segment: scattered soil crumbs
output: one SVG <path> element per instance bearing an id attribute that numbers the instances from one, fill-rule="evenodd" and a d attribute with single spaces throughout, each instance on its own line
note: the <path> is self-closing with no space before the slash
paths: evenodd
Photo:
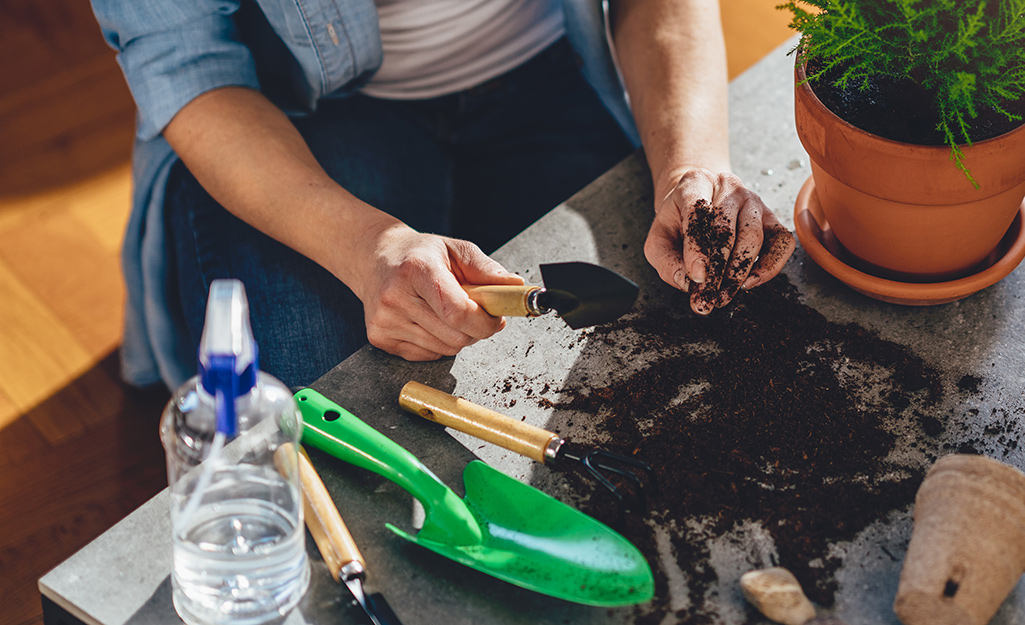
<path id="1" fill-rule="evenodd" d="M 963 376 L 958 382 L 958 387 L 962 392 L 970 394 L 978 394 L 980 389 L 979 388 L 982 381 L 981 379 L 975 376 L 969 374 Z"/>
<path id="2" fill-rule="evenodd" d="M 621 359 L 639 364 L 601 382 L 582 376 L 556 394 L 532 399 L 556 409 L 552 421 L 579 413 L 591 415 L 592 429 L 567 427 L 559 433 L 599 441 L 602 448 L 644 460 L 657 470 L 660 492 L 645 517 L 628 513 L 621 531 L 646 554 L 656 575 L 656 597 L 653 606 L 638 607 L 637 622 L 654 625 L 671 615 L 687 624 L 718 623 L 714 606 L 717 574 L 709 565 L 709 540 L 757 523 L 773 540 L 778 558 L 758 564 L 786 566 L 798 577 L 810 599 L 824 607 L 832 606 L 836 589 L 835 573 L 842 562 L 828 546 L 849 539 L 889 512 L 909 508 L 926 469 L 942 450 L 938 440 L 951 416 L 938 410 L 945 395 L 940 373 L 902 346 L 889 342 L 856 325 L 836 325 L 800 302 L 797 292 L 782 275 L 769 284 L 742 294 L 731 306 L 705 318 L 689 313 L 684 294 L 648 307 L 643 314 L 593 329 L 588 335 L 595 356 L 625 352 Z M 660 564 L 654 527 L 670 528 L 673 555 L 687 582 L 689 608 L 671 607 L 666 572 Z M 573 491 L 587 493 L 578 506 L 605 522 L 617 527 L 616 509 L 609 495 L 582 477 L 569 477 Z M 1002 419 L 995 419 L 991 437 L 1006 435 Z M 747 622 L 764 622 L 752 609 Z"/>

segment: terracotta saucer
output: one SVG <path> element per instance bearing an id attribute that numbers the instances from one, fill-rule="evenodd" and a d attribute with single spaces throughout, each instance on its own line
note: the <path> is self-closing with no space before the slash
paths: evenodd
<path id="1" fill-rule="evenodd" d="M 798 239 L 809 256 L 826 271 L 854 290 L 874 299 L 901 305 L 923 306 L 943 304 L 959 300 L 994 284 L 1012 272 L 1025 257 L 1025 229 L 1022 224 L 1025 219 L 1025 202 L 1021 207 L 1011 226 L 993 254 L 994 260 L 992 264 L 978 273 L 952 281 L 925 283 L 901 282 L 874 276 L 852 267 L 843 260 L 847 253 L 838 243 L 823 215 L 813 180 L 810 176 L 800 190 L 795 205 L 795 226 Z"/>

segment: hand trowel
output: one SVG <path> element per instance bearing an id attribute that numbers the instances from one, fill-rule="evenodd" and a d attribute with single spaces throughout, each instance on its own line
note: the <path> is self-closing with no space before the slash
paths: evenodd
<path id="1" fill-rule="evenodd" d="M 544 286 L 528 285 L 463 285 L 470 297 L 493 316 L 533 317 L 555 311 L 573 330 L 614 321 L 627 312 L 636 300 L 639 288 L 637 284 L 617 273 L 601 266 L 583 262 L 540 264 Z"/>

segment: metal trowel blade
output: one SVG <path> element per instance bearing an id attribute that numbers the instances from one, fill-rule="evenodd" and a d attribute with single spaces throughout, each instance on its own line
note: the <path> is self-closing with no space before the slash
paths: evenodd
<path id="1" fill-rule="evenodd" d="M 639 291 L 638 284 L 613 271 L 599 265 L 583 262 L 565 262 L 561 263 L 540 264 L 540 268 L 546 292 L 541 295 L 541 303 L 557 312 L 571 328 L 577 329 L 614 321 L 631 309 L 635 302 Z"/>

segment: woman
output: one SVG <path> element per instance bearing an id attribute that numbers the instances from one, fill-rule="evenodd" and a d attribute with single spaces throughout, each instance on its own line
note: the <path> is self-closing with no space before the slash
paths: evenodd
<path id="1" fill-rule="evenodd" d="M 163 380 L 172 389 L 193 373 L 208 284 L 217 277 L 238 277 L 246 284 L 263 368 L 293 386 L 306 385 L 367 341 L 411 361 L 448 356 L 504 327 L 465 295 L 461 283 L 521 284 L 480 249 L 488 252 L 642 144 L 659 198 L 644 253 L 665 282 L 690 292 L 693 311 L 703 315 L 729 302 L 738 288 L 751 288 L 776 276 L 794 248 L 794 240 L 760 199 L 730 173 L 726 111 L 726 70 L 718 7 L 707 0 L 613 0 L 607 17 L 619 73 L 607 42 L 605 16 L 598 0 L 313 0 L 301 4 L 274 0 L 92 0 L 100 25 L 117 54 L 139 109 L 133 210 L 122 254 L 128 294 L 123 361 L 125 378 L 138 385 Z M 728 235 L 722 258 L 708 258 L 687 228 L 693 214 L 701 208 Z"/>

